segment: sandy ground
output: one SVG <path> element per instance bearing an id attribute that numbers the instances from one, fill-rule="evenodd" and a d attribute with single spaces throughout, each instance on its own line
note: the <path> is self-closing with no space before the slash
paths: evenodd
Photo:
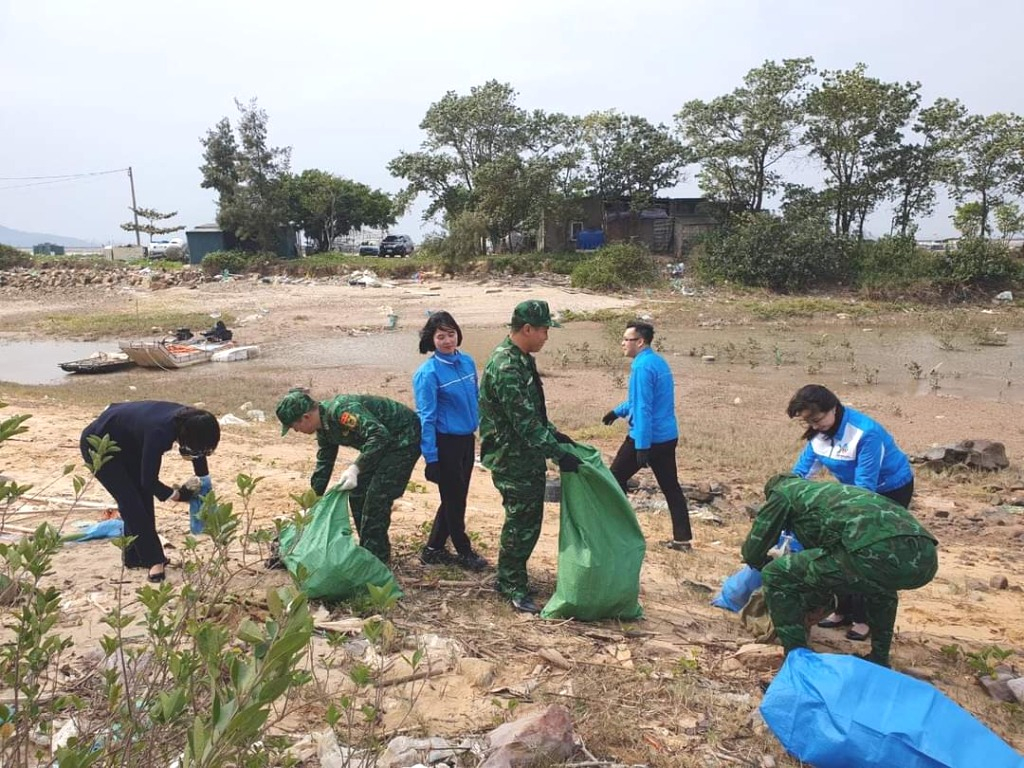
<path id="1" fill-rule="evenodd" d="M 10 404 L 0 415 L 31 412 L 30 431 L 0 446 L 1 474 L 35 485 L 27 504 L 8 517 L 13 535 L 44 521 L 94 521 L 110 501 L 96 484 L 87 488 L 84 504 L 68 512 L 71 483 L 62 468 L 78 462 L 78 435 L 105 401 L 151 397 L 202 402 L 221 414 L 247 401 L 273 419 L 273 403 L 289 383 L 309 384 L 322 396 L 348 391 L 376 392 L 411 403 L 410 376 L 417 362 L 414 333 L 429 309 L 451 310 L 466 332 L 468 348 L 481 366 L 516 303 L 526 297 L 547 299 L 557 311 L 627 310 L 651 314 L 676 345 L 667 350 L 680 382 L 680 478 L 688 485 L 719 483 L 725 491 L 709 505 L 694 504 L 695 552 L 687 556 L 657 546 L 669 533 L 668 516 L 640 492 L 639 517 L 649 545 L 641 580 L 646 619 L 634 625 L 551 622 L 514 614 L 492 594 L 490 573 L 479 576 L 426 568 L 415 557 L 438 499 L 417 465 L 413 489 L 396 504 L 392 528 L 396 574 L 407 593 L 395 620 L 404 631 L 459 638 L 466 656 L 482 660 L 488 673 L 468 663 L 413 690 L 395 686 L 388 724 L 450 737 L 486 730 L 509 716 L 507 701 L 569 703 L 580 733 L 602 758 L 659 765 L 726 765 L 722 753 L 750 759 L 769 753 L 782 765 L 795 765 L 771 738 L 747 721 L 768 671 L 729 659 L 750 637 L 735 616 L 707 605 L 712 592 L 739 564 L 738 547 L 749 525 L 744 506 L 758 501 L 764 478 L 789 466 L 800 447 L 799 432 L 784 416 L 785 403 L 795 387 L 810 380 L 800 366 L 783 369 L 724 363 L 706 364 L 686 353 L 686 336 L 700 333 L 699 317 L 714 308 L 674 315 L 679 297 L 608 297 L 575 292 L 541 281 L 399 282 L 383 288 L 239 281 L 187 289 L 2 297 L 0 320 L 30 323 L 47 312 L 199 311 L 231 312 L 237 339 L 262 345 L 259 361 L 166 373 L 141 371 L 51 387 L 0 386 L 0 399 Z M 1012 402 L 919 395 L 894 386 L 857 386 L 826 370 L 820 378 L 860 408 L 879 416 L 909 452 L 961 438 L 993 437 L 1005 441 L 1012 468 L 986 477 L 920 473 L 913 510 L 941 541 L 940 573 L 929 586 L 902 595 L 893 666 L 926 677 L 1020 749 L 1024 746 L 1022 710 L 989 700 L 963 659 L 950 661 L 949 645 L 972 653 L 990 644 L 1013 652 L 1006 662 L 1024 673 L 1024 507 L 1022 406 Z M 539 359 L 554 422 L 611 456 L 624 434 L 623 426 L 600 427 L 600 415 L 624 397 L 627 368 L 601 324 L 588 321 L 554 331 Z M 291 434 L 283 439 L 272 421 L 228 428 L 211 465 L 218 493 L 238 503 L 233 479 L 239 472 L 263 478 L 253 500 L 258 525 L 295 508 L 289 496 L 305 489 L 315 452 L 312 438 Z M 60 630 L 72 636 L 80 659 L 105 630 L 98 618 L 111 607 L 116 586 L 142 586 L 144 574 L 120 571 L 118 552 L 106 541 L 67 546 L 57 557 L 52 580 L 66 594 Z M 482 553 L 494 560 L 503 511 L 485 470 L 475 474 L 467 518 Z M 557 568 L 558 506 L 548 505 L 544 530 L 529 569 L 541 601 L 552 593 Z M 188 527 L 186 505 L 158 504 L 158 525 L 171 550 L 170 580 L 180 582 L 179 555 Z M 260 569 L 256 547 L 238 548 L 242 590 L 257 593 L 287 577 Z M 811 643 L 821 651 L 866 651 L 837 632 L 814 629 Z M 162 474 L 167 482 L 185 479 L 189 466 L 168 455 Z M 309 712 L 285 724 L 296 733 L 321 727 Z M 564 670 L 537 655 L 554 648 L 569 662 Z M 743 331 L 769 340 L 780 331 L 768 324 Z M 397 332 L 383 331 L 388 307 L 400 316 Z M 637 477 L 646 490 L 654 481 L 646 471 Z M 607 349 L 610 355 L 597 362 L 586 358 Z M 1008 588 L 989 586 L 1004 575 Z"/>

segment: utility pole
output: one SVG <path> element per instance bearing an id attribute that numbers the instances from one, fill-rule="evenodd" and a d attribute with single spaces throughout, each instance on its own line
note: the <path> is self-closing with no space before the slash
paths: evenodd
<path id="1" fill-rule="evenodd" d="M 141 241 L 140 232 L 138 226 L 138 218 L 134 182 L 132 169 L 129 165 L 128 170 L 128 175 L 130 182 L 132 201 L 132 209 L 134 220 L 137 244 L 137 246 L 141 246 Z"/>

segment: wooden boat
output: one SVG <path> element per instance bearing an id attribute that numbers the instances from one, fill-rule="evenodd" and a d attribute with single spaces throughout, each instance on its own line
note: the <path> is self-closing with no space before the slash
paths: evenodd
<path id="1" fill-rule="evenodd" d="M 210 361 L 215 352 L 236 346 L 234 341 L 211 341 L 201 336 L 183 340 L 142 341 L 120 342 L 119 346 L 123 353 L 135 363 L 142 367 L 168 369 L 176 369 Z"/>
<path id="2" fill-rule="evenodd" d="M 57 364 L 61 369 L 69 373 L 92 374 L 115 372 L 132 367 L 136 364 L 126 353 L 116 353 L 98 352 L 87 358 Z"/>

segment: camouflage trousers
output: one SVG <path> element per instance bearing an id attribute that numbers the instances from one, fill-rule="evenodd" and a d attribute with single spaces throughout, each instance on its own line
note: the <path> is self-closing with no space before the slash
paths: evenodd
<path id="1" fill-rule="evenodd" d="M 359 475 L 358 486 L 349 494 L 349 502 L 356 530 L 359 536 L 360 545 L 372 553 L 386 565 L 390 559 L 389 530 L 393 503 L 404 494 L 413 469 L 420 455 L 419 445 L 393 449 L 384 455 L 373 470 Z"/>
<path id="2" fill-rule="evenodd" d="M 813 548 L 777 559 L 762 569 L 764 593 L 770 615 L 781 643 L 787 651 L 809 644 L 803 616 L 809 611 L 829 604 L 832 595 L 864 595 L 866 619 L 871 631 L 871 661 L 888 666 L 898 603 L 898 590 L 919 588 L 932 580 L 938 567 L 935 542 L 924 536 L 898 536 L 881 541 L 852 553 L 841 550 L 828 551 L 820 548 Z"/>
<path id="3" fill-rule="evenodd" d="M 513 599 L 526 597 L 528 589 L 527 562 L 532 553 L 539 538 L 542 523 L 545 486 L 545 467 L 542 463 L 538 470 L 532 467 L 526 471 L 508 474 L 492 470 L 492 479 L 495 487 L 501 495 L 505 512 L 505 518 L 500 537 L 500 547 L 497 568 L 496 589 L 505 596 Z"/>

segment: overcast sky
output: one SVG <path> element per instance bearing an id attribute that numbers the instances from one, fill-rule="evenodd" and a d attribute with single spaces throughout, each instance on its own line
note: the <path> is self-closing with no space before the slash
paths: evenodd
<path id="1" fill-rule="evenodd" d="M 416 149 L 422 139 L 418 126 L 428 106 L 450 89 L 462 93 L 492 78 L 514 84 L 522 107 L 579 114 L 611 108 L 668 124 L 685 100 L 713 98 L 737 87 L 745 73 L 765 60 L 812 56 L 819 68 L 848 68 L 863 60 L 870 75 L 886 80 L 920 81 L 925 104 L 938 96 L 959 97 L 972 112 L 1024 112 L 1024 2 L 996 0 L 972 4 L 949 0 L 770 0 L 677 0 L 673 3 L 628 3 L 605 0 L 521 0 L 515 3 L 459 0 L 348 2 L 182 0 L 158 3 L 141 0 L 0 0 L 0 225 L 105 242 L 128 240 L 118 225 L 129 218 L 130 193 L 126 173 L 48 185 L 21 178 L 134 168 L 138 205 L 181 212 L 176 222 L 191 226 L 215 220 L 215 195 L 200 188 L 201 136 L 222 117 L 236 118 L 233 100 L 255 97 L 268 113 L 271 144 L 293 147 L 292 169 L 320 168 L 394 193 L 402 186 L 385 168 L 398 151 Z M 952 234 L 948 205 L 921 227 L 921 238 Z M 396 227 L 419 240 L 424 230 L 415 214 Z M 888 231 L 887 212 L 871 220 L 874 235 Z M 683 196 L 700 193 L 692 179 L 675 191 Z"/>

